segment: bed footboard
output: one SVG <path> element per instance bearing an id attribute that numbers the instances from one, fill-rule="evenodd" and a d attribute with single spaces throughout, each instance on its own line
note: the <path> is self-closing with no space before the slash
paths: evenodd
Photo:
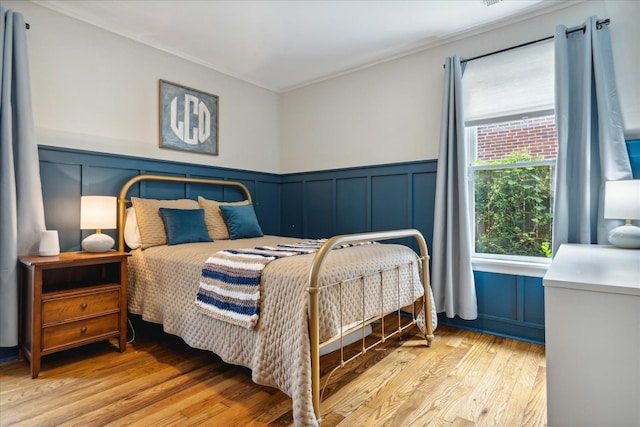
<path id="1" fill-rule="evenodd" d="M 424 287 L 423 306 L 425 321 L 425 338 L 429 347 L 434 338 L 431 308 L 431 291 L 429 281 L 428 250 L 426 242 L 421 233 L 414 229 L 339 235 L 328 239 L 316 254 L 308 278 L 309 308 L 309 323 L 311 358 L 312 388 L 312 398 L 315 416 L 319 423 L 321 422 L 320 403 L 320 350 L 319 295 L 322 288 L 319 284 L 319 276 L 326 258 L 332 249 L 342 244 L 369 241 L 380 241 L 403 238 L 414 238 L 419 245 L 421 262 L 421 281 Z M 416 324 L 416 317 L 414 312 L 413 320 L 409 325 L 400 328 L 396 331 L 385 336 L 383 331 L 382 342 L 387 337 L 403 331 L 407 328 Z M 359 355 L 369 350 L 363 344 L 363 348 Z M 373 319 L 368 320 L 358 327 L 364 327 L 364 323 L 370 323 Z M 341 365 L 346 361 L 342 360 Z"/>

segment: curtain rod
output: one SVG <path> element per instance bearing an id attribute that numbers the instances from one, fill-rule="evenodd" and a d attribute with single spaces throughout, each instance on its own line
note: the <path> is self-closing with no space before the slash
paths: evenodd
<path id="1" fill-rule="evenodd" d="M 460 63 L 465 63 L 471 61 L 507 51 L 534 44 L 544 41 L 549 40 L 555 37 L 552 35 L 543 38 L 513 46 L 481 55 L 477 56 L 467 59 L 462 59 Z M 585 30 L 585 25 L 574 27 L 566 30 L 566 35 L 576 32 Z M 610 24 L 610 19 L 605 19 L 596 21 L 596 28 L 600 29 L 604 26 Z"/>

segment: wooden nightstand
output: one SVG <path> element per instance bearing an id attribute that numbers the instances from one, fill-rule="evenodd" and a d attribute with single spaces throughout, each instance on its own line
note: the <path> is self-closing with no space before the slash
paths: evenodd
<path id="1" fill-rule="evenodd" d="M 70 252 L 50 257 L 28 256 L 20 257 L 20 317 L 19 346 L 20 356 L 26 356 L 30 362 L 32 379 L 39 375 L 42 356 L 113 337 L 119 337 L 119 350 L 123 353 L 126 349 L 127 317 L 127 260 L 128 254 L 120 252 L 93 253 L 79 252 Z"/>

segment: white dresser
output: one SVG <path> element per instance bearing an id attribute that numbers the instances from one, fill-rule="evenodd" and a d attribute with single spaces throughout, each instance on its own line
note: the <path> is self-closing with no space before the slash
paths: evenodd
<path id="1" fill-rule="evenodd" d="M 620 249 L 609 246 L 587 245 L 562 245 L 544 278 L 547 376 L 547 418 L 549 427 L 564 426 L 609 426 L 640 426 L 640 250 Z"/>

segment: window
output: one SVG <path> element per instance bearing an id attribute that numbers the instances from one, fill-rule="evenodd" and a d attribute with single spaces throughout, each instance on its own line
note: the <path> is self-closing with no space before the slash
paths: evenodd
<path id="1" fill-rule="evenodd" d="M 553 205 L 553 180 L 557 147 L 553 100 L 553 43 L 541 43 L 468 63 L 463 77 L 465 88 L 465 114 L 468 146 L 470 198 L 473 209 L 473 226 L 476 257 L 534 260 L 530 257 L 546 258 L 551 256 L 551 245 Z"/>

